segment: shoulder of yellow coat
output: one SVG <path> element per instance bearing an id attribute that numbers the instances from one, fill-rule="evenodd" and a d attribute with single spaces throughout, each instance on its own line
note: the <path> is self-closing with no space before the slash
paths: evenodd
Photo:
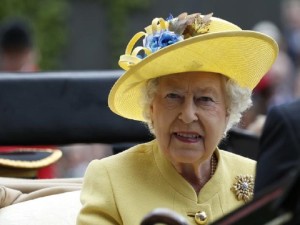
<path id="1" fill-rule="evenodd" d="M 239 171 L 243 172 L 243 171 L 247 172 L 246 171 L 252 172 L 251 171 L 255 170 L 256 165 L 256 161 L 252 159 L 239 155 L 234 153 L 222 150 L 219 150 L 219 153 L 225 163 L 229 163 L 231 166 L 235 168 L 235 167 L 239 169 Z"/>

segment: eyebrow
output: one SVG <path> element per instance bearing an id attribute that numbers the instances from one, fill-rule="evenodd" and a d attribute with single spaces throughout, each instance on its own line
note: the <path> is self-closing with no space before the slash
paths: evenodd
<path id="1" fill-rule="evenodd" d="M 218 94 L 217 88 L 209 86 L 203 86 L 201 87 L 196 87 L 195 89 L 197 93 L 211 93 L 217 96 Z M 170 82 L 171 83 L 166 84 L 166 86 L 165 87 L 173 91 L 177 91 L 181 92 L 182 89 L 186 89 L 180 86 L 181 82 L 175 79 L 171 79 Z M 221 91 L 222 93 L 222 90 Z"/>
<path id="2" fill-rule="evenodd" d="M 210 87 L 206 87 L 202 88 L 198 88 L 196 89 L 197 93 L 198 91 L 202 93 L 212 93 L 216 95 L 217 95 L 217 91 L 216 88 Z"/>

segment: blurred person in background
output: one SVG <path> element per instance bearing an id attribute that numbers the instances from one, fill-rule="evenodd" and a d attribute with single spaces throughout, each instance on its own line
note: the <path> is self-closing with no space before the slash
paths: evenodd
<path id="1" fill-rule="evenodd" d="M 0 40 L 0 72 L 36 72 L 39 68 L 37 62 L 36 52 L 34 42 L 33 34 L 29 26 L 25 21 L 17 19 L 7 21 L 1 25 Z M 24 150 L 30 150 L 35 151 L 49 149 L 54 146 L 0 146 L 0 152 L 8 152 L 12 153 L 14 152 L 18 155 L 17 151 Z M 55 164 L 50 164 L 50 165 L 37 169 L 37 178 L 43 178 L 43 179 L 55 177 Z"/>
<path id="2" fill-rule="evenodd" d="M 258 158 L 257 171 L 257 177 L 255 187 L 255 191 L 256 193 L 273 184 L 279 181 L 293 169 L 300 167 L 300 113 L 299 115 L 300 107 L 300 99 L 299 99 L 292 102 L 273 107 L 269 112 L 260 142 L 260 150 Z"/>
<path id="3" fill-rule="evenodd" d="M 292 59 L 296 67 L 300 66 L 300 0 L 282 0 L 281 3 L 281 12 L 280 10 L 282 24 L 282 28 L 284 37 L 286 44 L 286 48 L 287 52 Z"/>
<path id="4" fill-rule="evenodd" d="M 1 26 L 0 47 L 0 71 L 5 72 L 35 72 L 39 71 L 38 61 L 36 48 L 34 41 L 33 33 L 29 26 L 25 21 L 14 19 L 15 20 L 10 20 Z M 112 147 L 108 145 L 97 143 L 92 144 L 74 144 L 67 146 L 60 146 L 60 149 L 65 153 L 61 159 L 54 164 L 45 167 L 38 170 L 37 178 L 73 177 L 82 177 L 86 168 L 88 163 L 93 159 L 97 159 L 105 157 L 112 154 Z M 51 148 L 54 146 L 0 146 L 0 152 L 10 152 L 21 149 L 28 149 L 28 148 L 37 150 L 40 149 Z"/>
<path id="5" fill-rule="evenodd" d="M 28 24 L 23 21 L 19 20 L 13 20 L 5 23 L 1 26 L 0 47 L 0 71 L 11 72 L 34 72 L 39 70 L 37 59 L 37 54 L 36 49 L 34 44 L 32 32 L 29 27 Z"/>
<path id="6" fill-rule="evenodd" d="M 264 124 L 267 112 L 274 106 L 293 101 L 294 99 L 295 66 L 291 58 L 285 50 L 285 43 L 284 38 L 281 31 L 278 26 L 274 23 L 270 21 L 259 21 L 253 28 L 253 30 L 266 34 L 273 38 L 279 45 L 279 51 L 278 56 L 271 68 L 258 84 L 255 88 L 253 92 L 253 106 L 244 114 L 241 122 L 239 126 L 252 132 L 257 135 L 260 135 Z"/>

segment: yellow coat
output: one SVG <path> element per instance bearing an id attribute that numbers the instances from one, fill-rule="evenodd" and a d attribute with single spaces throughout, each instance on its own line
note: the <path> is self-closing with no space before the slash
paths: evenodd
<path id="1" fill-rule="evenodd" d="M 255 171 L 255 161 L 227 152 L 217 149 L 218 165 L 214 176 L 207 182 L 198 195 L 196 193 L 190 184 L 179 174 L 168 160 L 163 155 L 159 149 L 156 141 L 154 141 L 134 147 L 116 155 L 100 160 L 95 160 L 90 163 L 85 175 L 81 196 L 81 201 L 83 206 L 77 218 L 77 225 L 139 225 L 143 217 L 155 208 L 167 208 L 173 210 L 186 218 L 191 225 L 196 224 L 193 217 L 187 215 L 194 214 L 199 211 L 205 211 L 208 217 L 208 223 L 209 223 L 226 214 L 232 210 L 243 204 L 243 201 L 238 201 L 234 192 L 230 190 L 234 183 L 237 175 L 254 175 Z"/>

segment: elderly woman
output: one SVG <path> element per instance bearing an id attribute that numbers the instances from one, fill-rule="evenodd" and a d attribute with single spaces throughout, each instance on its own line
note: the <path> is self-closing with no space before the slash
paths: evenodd
<path id="1" fill-rule="evenodd" d="M 100 160 L 92 161 L 87 170 L 81 196 L 82 207 L 77 221 L 78 225 L 98 224 L 105 225 L 138 225 L 144 216 L 155 208 L 169 208 L 184 216 L 190 224 L 204 224 L 212 222 L 251 199 L 253 189 L 255 162 L 247 158 L 218 149 L 218 144 L 234 124 L 238 123 L 242 112 L 251 106 L 251 91 L 272 65 L 277 55 L 278 49 L 277 44 L 269 37 L 260 33 L 242 30 L 237 26 L 227 21 L 207 15 L 203 16 L 198 13 L 190 15 L 184 13 L 175 18 L 171 17 L 166 20 L 159 18 L 153 20 L 151 25 L 145 28 L 146 32 L 139 32 L 132 38 L 119 62 L 120 66 L 127 71 L 118 80 L 111 90 L 108 101 L 112 111 L 123 117 L 146 122 L 156 138 L 151 142 L 135 146 L 119 154 Z M 143 37 L 143 46 L 133 46 Z"/>

